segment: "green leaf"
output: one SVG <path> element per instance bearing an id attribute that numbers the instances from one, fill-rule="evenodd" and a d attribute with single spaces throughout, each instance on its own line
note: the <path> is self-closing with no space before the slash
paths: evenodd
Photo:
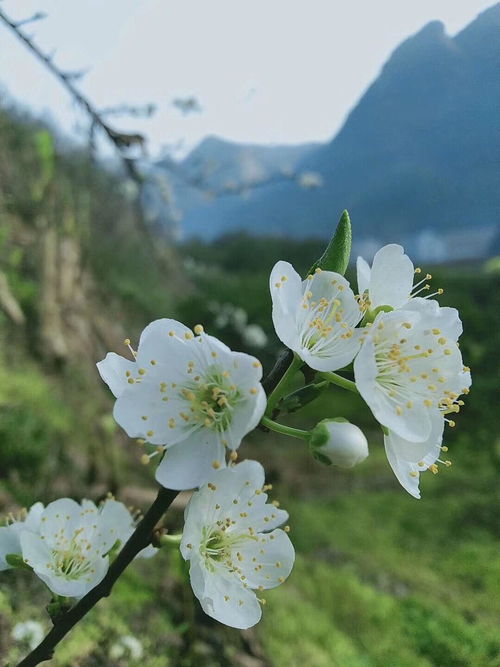
<path id="1" fill-rule="evenodd" d="M 296 411 L 316 399 L 328 385 L 328 382 L 324 381 L 316 384 L 312 383 L 300 388 L 283 398 L 279 405 L 279 409 L 283 412 L 291 413 Z"/>
<path id="2" fill-rule="evenodd" d="M 325 270 L 332 271 L 344 275 L 349 263 L 352 243 L 352 232 L 350 220 L 347 210 L 344 210 L 341 216 L 334 234 L 332 238 L 320 259 L 316 261 L 309 271 L 310 275 L 318 268 Z"/>
<path id="3" fill-rule="evenodd" d="M 12 568 L 19 569 L 26 569 L 31 570 L 31 567 L 25 563 L 21 555 L 17 554 L 8 554 L 5 556 L 5 560 Z"/>

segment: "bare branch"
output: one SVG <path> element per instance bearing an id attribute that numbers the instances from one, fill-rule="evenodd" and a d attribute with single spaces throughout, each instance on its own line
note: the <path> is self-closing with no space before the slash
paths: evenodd
<path id="1" fill-rule="evenodd" d="M 42 20 L 46 18 L 47 14 L 44 12 L 36 12 L 35 14 L 30 17 L 20 20 L 16 22 L 15 23 L 16 28 L 18 28 L 29 23 L 30 23 Z"/>

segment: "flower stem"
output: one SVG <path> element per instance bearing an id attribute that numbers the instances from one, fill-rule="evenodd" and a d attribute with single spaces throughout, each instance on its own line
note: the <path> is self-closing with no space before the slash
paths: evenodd
<path id="1" fill-rule="evenodd" d="M 308 431 L 291 427 L 281 424 L 273 420 L 266 416 L 264 416 L 261 421 L 262 424 L 269 429 L 286 435 L 304 440 L 308 440 L 310 436 L 310 432 Z"/>
<path id="2" fill-rule="evenodd" d="M 289 392 L 290 385 L 296 373 L 303 365 L 303 361 L 296 355 L 294 355 L 293 359 L 275 388 L 269 396 L 267 404 L 266 415 L 271 415 L 280 399 Z"/>
<path id="3" fill-rule="evenodd" d="M 161 546 L 178 546 L 182 539 L 182 534 L 166 534 L 161 536 L 159 541 Z"/>
<path id="4" fill-rule="evenodd" d="M 325 379 L 331 383 L 341 387 L 355 393 L 359 393 L 357 388 L 355 382 L 354 382 L 335 373 L 331 372 L 321 372 L 320 375 Z"/>

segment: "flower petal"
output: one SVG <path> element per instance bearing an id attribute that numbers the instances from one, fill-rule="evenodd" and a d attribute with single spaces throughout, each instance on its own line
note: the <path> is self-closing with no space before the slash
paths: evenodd
<path id="1" fill-rule="evenodd" d="M 270 278 L 270 289 L 273 307 L 272 312 L 273 323 L 277 334 L 281 341 L 288 347 L 293 350 L 297 350 L 299 346 L 299 334 L 296 322 L 297 312 L 302 300 L 302 281 L 299 275 L 289 262 L 278 261 L 272 270 Z M 286 281 L 281 281 L 284 276 Z"/>
<path id="2" fill-rule="evenodd" d="M 191 560 L 190 575 L 193 591 L 199 600 L 203 610 L 207 615 L 228 626 L 240 629 L 246 629 L 255 625 L 261 619 L 261 608 L 253 591 L 244 587 L 243 583 L 233 574 L 221 575 L 217 569 L 214 573 L 205 569 L 196 559 Z"/>
<path id="3" fill-rule="evenodd" d="M 222 444 L 217 433 L 206 429 L 201 429 L 194 433 L 186 440 L 168 448 L 156 472 L 155 478 L 163 487 L 175 490 L 184 490 L 198 487 L 206 482 L 214 472 L 214 462 L 225 468 L 225 448 Z"/>
<path id="4" fill-rule="evenodd" d="M 128 387 L 129 374 L 134 377 L 136 371 L 136 365 L 135 361 L 130 361 L 119 355 L 113 352 L 109 352 L 104 359 L 96 364 L 100 375 L 103 380 L 109 387 L 116 398 Z"/>
<path id="5" fill-rule="evenodd" d="M 364 258 L 358 256 L 356 264 L 357 272 L 357 277 L 358 291 L 361 296 L 366 290 L 369 290 L 370 284 L 371 271 L 370 267 Z"/>
<path id="6" fill-rule="evenodd" d="M 414 266 L 409 257 L 405 254 L 402 246 L 395 244 L 390 244 L 383 247 L 375 254 L 371 270 L 369 293 L 372 309 L 382 305 L 387 305 L 398 309 L 409 301 L 413 285 L 414 273 Z"/>
<path id="7" fill-rule="evenodd" d="M 269 534 L 259 535 L 257 541 L 250 541 L 236 549 L 239 554 L 239 558 L 235 555 L 235 559 L 246 578 L 245 582 L 252 588 L 257 589 L 261 586 L 265 589 L 273 588 L 281 584 L 289 575 L 293 567 L 295 556 L 294 548 L 287 534 L 282 530 L 278 529 Z"/>
<path id="8" fill-rule="evenodd" d="M 435 414 L 432 418 L 431 433 L 426 441 L 418 443 L 410 442 L 398 436 L 390 430 L 389 435 L 384 436 L 384 443 L 388 460 L 398 480 L 406 491 L 416 498 L 420 499 L 419 482 L 419 475 L 438 459 L 440 455 L 444 424 L 443 418 Z"/>

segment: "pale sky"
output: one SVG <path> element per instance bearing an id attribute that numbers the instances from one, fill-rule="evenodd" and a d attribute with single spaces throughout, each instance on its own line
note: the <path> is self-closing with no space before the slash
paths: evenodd
<path id="1" fill-rule="evenodd" d="M 4 0 L 0 8 L 17 20 L 44 9 L 49 18 L 25 28 L 47 52 L 57 48 L 55 62 L 66 70 L 90 69 L 80 86 L 97 106 L 155 103 L 159 109 L 152 119 L 119 121 L 120 129 L 144 132 L 152 154 L 158 154 L 162 146 L 183 140 L 188 148 L 210 133 L 237 141 L 257 143 L 295 143 L 332 138 L 367 86 L 374 80 L 393 48 L 432 19 L 443 21 L 449 34 L 455 34 L 483 10 L 494 4 L 494 0 L 43 0 Z M 49 115 L 70 135 L 85 116 L 78 112 L 60 85 L 0 23 L 0 84 L 14 99 L 42 114 Z M 184 117 L 171 103 L 174 97 L 196 95 L 204 111 Z"/>

